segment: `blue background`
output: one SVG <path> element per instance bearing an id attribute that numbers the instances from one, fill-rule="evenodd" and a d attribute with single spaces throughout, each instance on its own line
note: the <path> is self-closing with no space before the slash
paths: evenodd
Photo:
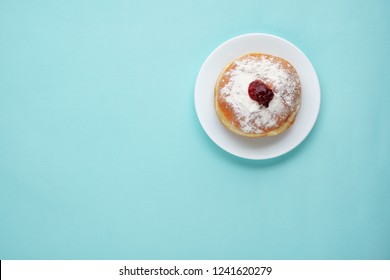
<path id="1" fill-rule="evenodd" d="M 390 39 L 389 1 L 75 1 L 4 1 L 0 2 L 0 259 L 390 259 L 390 127 L 389 123 Z M 204 60 L 219 44 L 235 36 L 253 32 L 270 33 L 287 39 L 303 50 L 316 68 L 322 91 L 321 110 L 317 123 L 308 138 L 292 152 L 273 160 L 253 161 L 237 158 L 218 148 L 202 130 L 194 109 L 193 93 L 196 77 Z"/>

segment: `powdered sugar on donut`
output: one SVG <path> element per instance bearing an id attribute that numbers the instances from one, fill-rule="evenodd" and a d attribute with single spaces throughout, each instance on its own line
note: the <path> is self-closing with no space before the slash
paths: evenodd
<path id="1" fill-rule="evenodd" d="M 293 95 L 299 82 L 295 71 L 289 63 L 288 68 L 279 60 L 267 55 L 257 56 L 248 55 L 236 60 L 221 79 L 223 80 L 227 79 L 228 83 L 221 89 L 220 94 L 232 108 L 237 116 L 242 131 L 246 133 L 261 133 L 267 130 L 274 128 L 280 120 L 286 118 L 294 109 L 296 105 L 296 99 Z M 261 80 L 273 89 L 274 96 L 267 108 L 250 98 L 248 94 L 248 88 L 250 83 L 256 80 Z"/>

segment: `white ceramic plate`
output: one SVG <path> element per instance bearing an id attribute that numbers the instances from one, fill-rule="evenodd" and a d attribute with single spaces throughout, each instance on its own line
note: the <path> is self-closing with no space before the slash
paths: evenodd
<path id="1" fill-rule="evenodd" d="M 226 151 L 232 154 L 243 158 L 252 159 L 267 159 L 276 157 L 284 154 L 290 151 L 302 142 L 307 136 L 315 124 L 320 108 L 320 88 L 318 78 L 314 69 L 311 63 L 301 50 L 291 43 L 277 36 L 267 34 L 256 33 L 242 35 L 231 39 L 222 44 L 210 54 L 202 66 L 198 75 L 195 87 L 195 101 L 196 113 L 203 128 L 210 138 L 219 146 Z M 301 80 L 302 94 L 302 105 L 294 124 L 286 131 L 276 136 L 261 138 L 248 138 L 234 134 L 228 130 L 222 125 L 217 116 L 214 109 L 214 87 L 220 73 L 230 61 L 242 55 L 251 52 L 258 52 L 278 56 L 287 60 L 295 67 L 299 74 Z"/>

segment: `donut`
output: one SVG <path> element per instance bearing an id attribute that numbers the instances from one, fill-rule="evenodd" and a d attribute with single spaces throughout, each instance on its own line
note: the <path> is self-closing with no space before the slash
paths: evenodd
<path id="1" fill-rule="evenodd" d="M 268 54 L 256 53 L 248 53 L 237 58 L 228 64 L 220 74 L 215 85 L 214 96 L 214 106 L 218 117 L 222 124 L 229 130 L 239 135 L 247 137 L 259 137 L 274 136 L 279 134 L 288 129 L 294 122 L 301 106 L 301 83 L 297 71 L 289 62 L 282 58 Z"/>

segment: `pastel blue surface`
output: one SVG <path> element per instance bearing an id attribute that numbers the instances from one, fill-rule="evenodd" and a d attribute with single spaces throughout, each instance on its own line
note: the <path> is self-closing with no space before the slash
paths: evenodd
<path id="1" fill-rule="evenodd" d="M 390 127 L 389 123 L 390 39 L 389 1 L 51 1 L 4 1 L 0 2 L 0 259 L 390 259 Z M 285 38 L 299 47 L 313 63 L 320 80 L 322 93 L 321 110 L 317 123 L 308 138 L 293 151 L 279 158 L 263 161 L 244 160 L 231 155 L 217 147 L 202 130 L 194 110 L 193 91 L 197 74 L 206 57 L 221 43 L 235 36 L 254 32 L 270 33 Z"/>

